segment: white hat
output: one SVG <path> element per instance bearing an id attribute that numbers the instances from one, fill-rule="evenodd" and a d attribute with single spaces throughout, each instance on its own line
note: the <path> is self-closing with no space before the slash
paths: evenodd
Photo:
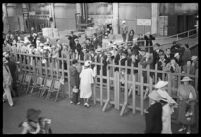
<path id="1" fill-rule="evenodd" d="M 180 53 L 175 53 L 174 57 L 178 56 L 179 54 Z"/>
<path id="2" fill-rule="evenodd" d="M 3 53 L 4 58 L 7 54 L 7 52 L 3 52 Z"/>
<path id="3" fill-rule="evenodd" d="M 43 42 L 42 44 L 41 42 L 39 46 L 44 46 Z"/>
<path id="4" fill-rule="evenodd" d="M 86 60 L 88 61 L 85 61 L 84 66 L 87 67 L 91 65 L 91 61 L 90 60 Z"/>
<path id="5" fill-rule="evenodd" d="M 3 62 L 6 63 L 9 61 L 4 57 L 3 58 Z"/>
<path id="6" fill-rule="evenodd" d="M 35 33 L 33 33 L 33 36 L 37 36 L 37 34 Z"/>
<path id="7" fill-rule="evenodd" d="M 123 19 L 122 24 L 126 23 L 125 19 L 124 21 Z"/>
<path id="8" fill-rule="evenodd" d="M 50 48 L 46 45 L 44 45 L 43 49 L 46 50 Z"/>
<path id="9" fill-rule="evenodd" d="M 75 38 L 74 41 L 79 41 L 79 39 L 77 38 Z"/>
<path id="10" fill-rule="evenodd" d="M 184 78 L 180 81 L 192 81 L 192 79 L 191 79 L 187 76 L 183 77 Z"/>
<path id="11" fill-rule="evenodd" d="M 161 81 L 157 81 L 159 82 L 153 86 L 158 89 L 164 87 L 168 84 L 168 81 L 164 81 L 160 80 Z"/>
<path id="12" fill-rule="evenodd" d="M 191 60 L 193 60 L 197 59 L 197 56 L 193 56 L 192 55 Z"/>
<path id="13" fill-rule="evenodd" d="M 162 98 L 161 97 L 156 91 L 157 90 L 153 90 L 148 96 L 149 98 L 153 100 L 158 101 Z"/>

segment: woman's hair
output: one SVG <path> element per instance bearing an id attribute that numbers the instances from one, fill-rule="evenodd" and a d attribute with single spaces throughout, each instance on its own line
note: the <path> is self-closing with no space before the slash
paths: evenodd
<path id="1" fill-rule="evenodd" d="M 130 35 L 132 31 L 134 36 L 134 32 L 135 33 L 133 29 L 131 30 L 130 29 L 129 35 Z"/>

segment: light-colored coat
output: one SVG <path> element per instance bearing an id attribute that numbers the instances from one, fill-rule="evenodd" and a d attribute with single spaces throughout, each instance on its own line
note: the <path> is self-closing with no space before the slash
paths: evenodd
<path id="1" fill-rule="evenodd" d="M 3 84 L 4 86 L 9 87 L 11 84 L 12 83 L 12 76 L 11 76 L 11 73 L 10 70 L 8 66 L 3 65 Z M 7 70 L 6 70 L 6 67 L 7 67 Z M 8 70 L 8 71 L 7 70 Z"/>
<path id="2" fill-rule="evenodd" d="M 92 78 L 94 78 L 96 74 L 94 72 L 91 68 L 86 68 L 82 69 L 82 70 L 80 74 L 80 98 L 90 98 L 92 95 L 92 88 L 91 86 L 93 82 L 94 84 L 94 79 Z"/>
<path id="3" fill-rule="evenodd" d="M 172 109 L 168 103 L 166 104 L 162 107 L 162 124 L 163 122 L 162 130 L 162 134 L 172 134 L 171 125 L 171 114 L 173 113 Z"/>

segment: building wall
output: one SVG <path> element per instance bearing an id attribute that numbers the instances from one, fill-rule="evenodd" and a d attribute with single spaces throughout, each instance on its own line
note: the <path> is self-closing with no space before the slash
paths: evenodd
<path id="1" fill-rule="evenodd" d="M 87 4 L 88 8 L 88 15 L 91 19 L 92 17 L 95 25 L 104 24 L 112 24 L 113 15 L 112 8 L 112 3 L 99 2 L 97 3 L 89 3 Z"/>
<path id="2" fill-rule="evenodd" d="M 56 29 L 57 27 L 59 31 L 65 30 L 67 29 L 71 30 L 75 30 L 76 28 L 75 16 L 76 10 L 76 6 L 75 4 L 67 3 L 69 4 L 63 3 L 56 4 L 55 2 L 54 7 L 55 15 L 56 25 Z"/>
<path id="3" fill-rule="evenodd" d="M 7 20 L 9 28 L 10 31 L 21 30 L 23 30 L 22 26 L 23 22 L 23 20 L 21 20 L 22 16 L 22 8 L 21 4 L 13 3 L 8 3 L 6 9 L 7 7 Z"/>
<path id="4" fill-rule="evenodd" d="M 138 26 L 137 23 L 137 19 L 151 19 L 151 3 L 119 3 L 119 24 L 121 24 L 122 20 L 126 20 L 128 27 L 129 25 L 129 30 L 134 29 L 135 33 L 138 34 L 142 33 L 151 32 L 151 26 Z"/>

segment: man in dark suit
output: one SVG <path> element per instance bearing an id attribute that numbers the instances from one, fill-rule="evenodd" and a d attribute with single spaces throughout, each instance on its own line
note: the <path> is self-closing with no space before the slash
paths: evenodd
<path id="1" fill-rule="evenodd" d="M 95 50 L 96 50 L 100 42 L 99 41 L 97 37 L 97 33 L 94 33 L 92 41 L 92 45 L 93 45 Z"/>
<path id="2" fill-rule="evenodd" d="M 80 44 L 78 39 L 76 37 L 75 41 L 75 45 L 76 51 L 78 54 L 79 57 L 82 51 L 82 48 Z"/>
<path id="3" fill-rule="evenodd" d="M 73 31 L 71 31 L 71 35 L 69 36 L 68 37 L 70 47 L 73 52 L 75 52 L 75 48 L 76 50 L 75 45 L 75 41 L 74 41 L 77 37 L 78 36 L 74 35 Z"/>
<path id="4" fill-rule="evenodd" d="M 153 90 L 149 95 L 149 97 L 151 101 L 149 108 L 148 107 L 146 114 L 145 112 L 145 116 L 146 126 L 145 133 L 151 133 L 160 134 L 162 130 L 162 104 L 159 102 L 161 97 L 160 96 L 156 91 L 157 90 Z"/>
<path id="5" fill-rule="evenodd" d="M 94 47 L 91 43 L 90 39 L 88 37 L 86 40 L 86 48 L 88 51 L 93 50 L 94 50 Z"/>

